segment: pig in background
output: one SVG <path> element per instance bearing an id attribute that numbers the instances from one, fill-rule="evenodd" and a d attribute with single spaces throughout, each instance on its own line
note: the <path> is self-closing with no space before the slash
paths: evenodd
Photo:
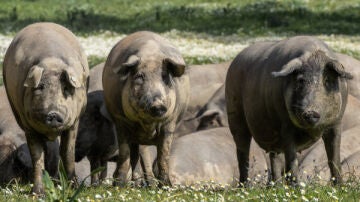
<path id="1" fill-rule="evenodd" d="M 28 183 L 31 179 L 31 174 L 33 171 L 30 152 L 26 140 L 25 133 L 18 125 L 16 121 L 7 98 L 4 86 L 0 86 L 0 91 L 0 174 L 0 183 L 1 185 L 9 183 L 15 180 L 22 183 Z M 45 155 L 47 160 L 45 163 L 45 167 L 51 177 L 57 177 L 58 164 L 59 158 L 58 141 L 53 142 L 47 141 Z"/>
<path id="2" fill-rule="evenodd" d="M 87 59 L 78 41 L 73 33 L 64 27 L 53 23 L 34 23 L 24 28 L 15 36 L 8 49 L 4 58 L 3 69 L 4 83 L 12 110 L 19 125 L 25 132 L 25 134 L 32 158 L 32 162 L 34 169 L 32 182 L 35 183 L 31 191 L 37 194 L 41 194 L 45 191 L 42 181 L 42 171 L 45 167 L 43 162 L 47 160 L 44 154 L 46 141 L 54 141 L 59 137 L 61 138 L 60 153 L 68 178 L 72 180 L 75 176 L 75 142 L 78 126 L 79 115 L 85 110 L 86 102 L 86 93 L 88 85 L 88 80 L 89 72 Z"/>
<path id="3" fill-rule="evenodd" d="M 210 181 L 215 187 L 232 186 L 236 186 L 239 175 L 238 166 L 236 156 L 236 147 L 230 132 L 228 128 L 224 127 L 220 127 L 207 130 L 203 130 L 175 138 L 170 154 L 169 168 L 170 180 L 171 186 L 179 185 L 183 185 L 187 186 L 194 185 L 206 186 Z M 268 165 L 265 152 L 261 149 L 253 142 L 251 146 L 250 155 L 250 177 L 263 184 L 267 176 Z M 145 154 L 146 161 L 151 162 L 145 166 L 150 166 L 154 171 L 154 176 L 158 176 L 158 170 L 156 160 L 156 146 L 141 146 Z M 77 168 L 82 171 L 80 178 L 81 180 L 90 173 L 89 166 L 86 162 L 81 162 Z M 138 176 L 142 175 L 144 179 L 144 174 L 142 170 L 142 165 L 138 164 L 136 167 Z M 114 163 L 110 163 L 108 172 L 115 170 Z M 111 178 L 109 174 L 106 177 Z M 142 181 L 142 179 L 137 179 Z"/>
<path id="4" fill-rule="evenodd" d="M 185 114 L 183 120 L 177 128 L 176 135 L 182 135 L 190 133 L 195 131 L 199 124 L 199 119 L 195 119 L 193 118 L 203 106 L 209 102 L 209 100 L 220 87 L 224 84 L 226 76 L 227 71 L 230 65 L 230 62 L 225 62 L 223 63 L 215 64 L 197 65 L 193 65 L 189 66 L 190 87 L 190 100 Z"/>
<path id="5" fill-rule="evenodd" d="M 91 176 L 91 184 L 97 184 L 107 176 L 107 165 L 108 161 L 115 161 L 118 154 L 118 149 L 116 136 L 113 130 L 113 123 L 101 113 L 101 108 L 104 107 L 104 102 L 102 86 L 102 75 L 104 64 L 104 62 L 90 69 L 89 89 L 87 95 L 87 105 L 84 113 L 80 119 L 79 127 L 75 147 L 75 161 L 79 163 L 85 156 L 89 161 L 91 170 L 94 170 L 100 167 L 104 167 L 104 170 Z"/>

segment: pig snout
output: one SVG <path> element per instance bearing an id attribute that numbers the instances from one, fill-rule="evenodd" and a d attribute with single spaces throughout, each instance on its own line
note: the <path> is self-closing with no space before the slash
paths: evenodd
<path id="1" fill-rule="evenodd" d="M 140 106 L 143 107 L 148 114 L 156 118 L 161 117 L 166 113 L 168 109 L 164 102 L 163 98 L 161 94 L 162 93 L 156 93 L 152 94 L 147 94 L 146 97 L 145 95 L 141 101 Z"/>
<path id="2" fill-rule="evenodd" d="M 154 105 L 156 106 L 151 106 L 150 108 L 150 112 L 151 116 L 155 117 L 159 117 L 163 116 L 166 112 L 167 111 L 167 107 L 163 105 Z"/>
<path id="3" fill-rule="evenodd" d="M 45 122 L 48 126 L 55 128 L 63 125 L 64 121 L 63 117 L 58 113 L 56 112 L 51 111 L 53 112 L 50 112 L 46 115 Z"/>
<path id="4" fill-rule="evenodd" d="M 303 113 L 302 116 L 305 121 L 309 124 L 313 125 L 317 123 L 320 119 L 320 114 L 318 112 L 314 111 L 307 111 Z"/>

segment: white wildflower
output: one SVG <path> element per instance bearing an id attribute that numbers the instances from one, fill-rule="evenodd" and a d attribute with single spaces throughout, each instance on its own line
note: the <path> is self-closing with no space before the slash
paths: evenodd
<path id="1" fill-rule="evenodd" d="M 96 194 L 95 197 L 97 199 L 102 199 L 103 198 L 100 194 Z"/>
<path id="2" fill-rule="evenodd" d="M 303 182 L 300 182 L 299 185 L 303 188 L 307 187 L 305 186 L 307 185 Z"/>
<path id="3" fill-rule="evenodd" d="M 304 196 L 302 196 L 301 199 L 306 202 L 310 201 Z"/>

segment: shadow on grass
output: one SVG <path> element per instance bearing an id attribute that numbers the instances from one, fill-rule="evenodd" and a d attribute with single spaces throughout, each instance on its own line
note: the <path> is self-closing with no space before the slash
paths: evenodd
<path id="1" fill-rule="evenodd" d="M 19 19 L 16 7 L 9 10 L 7 15 L 0 16 L 0 32 L 5 30 L 10 32 L 17 31 L 28 24 L 39 21 L 52 21 L 63 25 L 80 34 L 85 34 L 107 30 L 124 33 L 129 33 L 140 30 L 151 30 L 157 32 L 164 32 L 173 29 L 196 32 L 202 32 L 214 35 L 232 34 L 236 34 L 248 36 L 256 36 L 274 34 L 285 34 L 289 35 L 298 34 L 339 34 L 354 35 L 360 33 L 360 6 L 354 7 L 348 7 L 336 9 L 331 12 L 319 11 L 315 11 L 305 6 L 300 2 L 258 1 L 258 2 L 247 4 L 243 6 L 230 4 L 208 8 L 200 6 L 162 5 L 153 6 L 146 10 L 135 12 L 129 15 L 122 15 L 115 13 L 109 13 L 99 10 L 94 6 L 90 4 L 84 7 L 76 7 L 62 8 L 62 11 L 57 11 L 58 15 L 36 17 L 32 18 Z"/>

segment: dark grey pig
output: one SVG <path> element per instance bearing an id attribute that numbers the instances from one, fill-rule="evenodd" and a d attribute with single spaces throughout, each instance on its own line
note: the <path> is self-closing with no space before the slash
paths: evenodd
<path id="1" fill-rule="evenodd" d="M 103 77 L 104 98 L 107 110 L 115 124 L 118 139 L 119 153 L 116 170 L 114 176 L 116 185 L 122 184 L 128 181 L 127 175 L 130 169 L 130 152 L 135 159 L 131 159 L 133 169 L 137 161 L 138 144 L 149 145 L 156 145 L 158 154 L 159 178 L 162 183 L 169 184 L 169 174 L 168 164 L 171 145 L 176 127 L 186 109 L 189 98 L 189 79 L 183 58 L 177 49 L 165 39 L 155 33 L 142 31 L 131 34 L 123 39 L 113 47 L 108 57 L 104 68 Z"/>
<path id="2" fill-rule="evenodd" d="M 113 125 L 101 112 L 104 102 L 102 86 L 102 75 L 104 63 L 102 63 L 97 65 L 90 70 L 89 88 L 87 96 L 87 104 L 86 109 L 80 120 L 78 133 L 76 141 L 75 154 L 75 161 L 78 162 L 82 160 L 86 155 L 89 160 L 91 169 L 92 171 L 100 167 L 104 167 L 104 170 L 91 176 L 91 184 L 97 184 L 107 176 L 107 162 L 112 159 L 114 160 L 118 154 L 118 149 L 116 137 L 113 131 Z"/>
<path id="3" fill-rule="evenodd" d="M 34 169 L 33 176 L 33 181 L 34 185 L 32 191 L 38 194 L 42 193 L 44 189 L 42 181 L 42 172 L 46 158 L 44 160 L 44 147 L 46 141 L 55 141 L 59 135 L 61 137 L 60 154 L 62 160 L 64 164 L 67 175 L 71 180 L 75 175 L 75 142 L 80 114 L 85 110 L 86 102 L 86 93 L 89 73 L 87 61 L 86 57 L 75 36 L 67 29 L 59 25 L 52 23 L 35 23 L 24 28 L 15 36 L 6 53 L 4 60 L 3 69 L 4 83 L 9 100 L 16 119 L 21 128 L 25 131 L 27 142 L 29 146 Z"/>
<path id="4" fill-rule="evenodd" d="M 278 160 L 281 152 L 285 153 L 285 171 L 292 174 L 290 181 L 297 179 L 298 171 L 298 163 L 295 152 L 303 150 L 315 143 L 321 137 L 325 143 L 325 147 L 328 158 L 328 164 L 335 182 L 341 182 L 340 150 L 341 128 L 341 120 L 346 106 L 348 93 L 346 81 L 352 77 L 338 61 L 336 56 L 325 43 L 313 37 L 307 36 L 297 36 L 277 42 L 267 42 L 257 43 L 243 50 L 233 61 L 228 71 L 225 91 L 229 124 L 232 133 L 237 144 L 237 152 L 240 169 L 240 181 L 245 182 L 248 176 L 249 152 L 250 142 L 252 138 L 264 149 L 270 154 L 272 181 L 281 177 Z"/>

